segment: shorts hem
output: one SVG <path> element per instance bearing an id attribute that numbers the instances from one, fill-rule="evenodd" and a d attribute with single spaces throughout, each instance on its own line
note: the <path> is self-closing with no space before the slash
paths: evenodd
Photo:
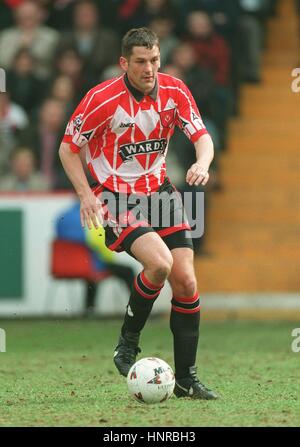
<path id="1" fill-rule="evenodd" d="M 191 230 L 191 228 L 187 223 L 183 223 L 181 226 L 177 226 L 166 228 L 156 231 L 159 236 L 163 238 L 164 237 L 179 231 L 186 230 Z"/>

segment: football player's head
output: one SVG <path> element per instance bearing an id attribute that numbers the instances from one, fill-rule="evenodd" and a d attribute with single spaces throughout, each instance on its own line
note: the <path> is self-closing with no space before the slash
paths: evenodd
<path id="1" fill-rule="evenodd" d="M 120 64 L 122 68 L 127 74 L 129 80 L 133 86 L 145 94 L 148 94 L 154 88 L 158 70 L 160 67 L 160 59 L 159 40 L 156 34 L 151 30 L 147 28 L 136 28 L 127 32 L 122 41 L 122 55 L 120 58 Z"/>

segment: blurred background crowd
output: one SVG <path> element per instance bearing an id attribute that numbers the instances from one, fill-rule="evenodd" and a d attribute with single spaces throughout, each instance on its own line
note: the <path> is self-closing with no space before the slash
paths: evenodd
<path id="1" fill-rule="evenodd" d="M 98 83 L 118 75 L 120 71 L 118 64 L 121 36 L 132 27 L 148 26 L 158 34 L 161 44 L 162 71 L 183 79 L 192 91 L 202 115 L 215 144 L 216 156 L 212 172 L 211 190 L 221 188 L 218 178 L 218 156 L 227 146 L 229 117 L 239 114 L 239 92 L 243 82 L 259 83 L 261 79 L 261 57 L 264 46 L 268 18 L 276 13 L 276 0 L 38 0 L 2 0 L 0 7 L 0 65 L 6 72 L 7 93 L 0 93 L 0 191 L 50 191 L 70 189 L 71 186 L 62 170 L 58 156 L 58 148 L 67 122 L 74 108 L 89 89 Z M 172 163 L 171 177 L 178 186 L 184 188 L 185 171 L 195 159 L 193 150 L 184 151 L 182 147 L 190 144 L 182 133 L 177 131 L 169 152 Z"/>

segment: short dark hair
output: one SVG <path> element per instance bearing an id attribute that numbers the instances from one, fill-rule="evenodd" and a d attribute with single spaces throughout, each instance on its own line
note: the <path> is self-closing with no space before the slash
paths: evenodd
<path id="1" fill-rule="evenodd" d="M 122 56 L 128 58 L 132 54 L 133 46 L 142 46 L 148 49 L 152 49 L 154 45 L 159 47 L 159 41 L 158 37 L 155 32 L 145 27 L 140 28 L 134 28 L 128 31 L 125 35 L 122 40 L 122 46 L 121 50 L 122 52 Z"/>

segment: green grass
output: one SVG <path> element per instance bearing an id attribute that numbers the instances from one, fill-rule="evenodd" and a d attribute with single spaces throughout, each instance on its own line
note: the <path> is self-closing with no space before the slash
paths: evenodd
<path id="1" fill-rule="evenodd" d="M 112 356 L 121 323 L 116 321 L 1 321 L 0 327 L 6 329 L 7 343 L 7 353 L 0 353 L 0 426 L 181 426 L 300 426 L 300 399 L 299 395 L 300 355 L 291 351 L 291 332 L 296 323 L 274 323 L 236 322 L 215 323 L 207 322 L 202 323 L 198 360 L 200 379 L 220 394 L 218 401 L 195 401 L 173 398 L 159 405 L 143 405 L 131 399 L 127 393 L 125 379 L 117 373 L 112 362 Z M 149 322 L 143 333 L 142 340 L 143 356 L 158 356 L 173 365 L 171 338 L 166 320 L 154 320 Z"/>

